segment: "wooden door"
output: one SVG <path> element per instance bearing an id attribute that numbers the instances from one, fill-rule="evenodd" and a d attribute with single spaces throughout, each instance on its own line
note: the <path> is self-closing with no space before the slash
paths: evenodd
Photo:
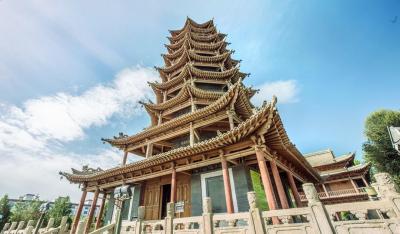
<path id="1" fill-rule="evenodd" d="M 160 185 L 158 181 L 150 182 L 150 181 L 146 183 L 144 194 L 144 201 L 143 201 L 145 208 L 145 219 L 148 220 L 158 220 L 159 218 L 160 204 L 160 195 L 161 190 Z"/>
<path id="2" fill-rule="evenodd" d="M 177 218 L 184 217 L 190 217 L 191 213 L 191 185 L 190 187 L 191 180 L 191 176 L 186 174 L 178 173 L 177 178 L 177 193 L 176 200 L 177 202 L 182 201 L 184 202 L 184 212 L 182 213 L 177 213 L 175 214 Z"/>

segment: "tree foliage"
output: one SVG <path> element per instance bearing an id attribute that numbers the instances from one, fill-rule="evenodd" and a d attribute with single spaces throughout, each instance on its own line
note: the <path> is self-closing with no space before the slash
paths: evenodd
<path id="1" fill-rule="evenodd" d="M 26 222 L 30 220 L 37 220 L 40 218 L 40 214 L 39 209 L 42 202 L 38 200 L 26 201 L 21 200 L 17 202 L 16 203 L 11 210 L 11 212 L 10 221 L 15 222 L 24 221 Z"/>
<path id="2" fill-rule="evenodd" d="M 8 195 L 4 195 L 0 200 L 0 216 L 1 214 L 0 223 L 0 229 L 1 231 L 5 223 L 7 223 L 10 217 L 10 205 L 8 197 Z"/>
<path id="3" fill-rule="evenodd" d="M 398 185 L 400 184 L 400 157 L 395 149 L 393 148 L 387 128 L 387 126 L 400 126 L 400 111 L 385 110 L 382 110 L 371 113 L 367 118 L 365 124 L 365 135 L 368 141 L 363 144 L 363 148 L 365 160 L 371 162 L 374 168 L 378 171 L 387 172 L 393 176 L 395 180 Z"/>
<path id="4" fill-rule="evenodd" d="M 49 210 L 47 214 L 47 217 L 50 218 L 54 218 L 54 225 L 56 226 L 60 225 L 62 217 L 65 216 L 70 216 L 71 214 L 71 205 L 69 196 L 65 197 L 58 197 L 55 201 L 53 205 Z"/>

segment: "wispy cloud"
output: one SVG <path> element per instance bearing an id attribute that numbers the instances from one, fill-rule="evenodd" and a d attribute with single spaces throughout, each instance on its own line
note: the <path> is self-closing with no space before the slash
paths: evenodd
<path id="1" fill-rule="evenodd" d="M 300 89 L 298 84 L 296 80 L 277 80 L 279 81 L 267 82 L 259 86 L 259 90 L 260 90 L 255 96 L 253 100 L 255 104 L 259 105 L 265 100 L 269 100 L 275 95 L 278 99 L 278 103 L 291 103 L 298 102 L 299 100 L 298 94 L 299 94 Z"/>
<path id="2" fill-rule="evenodd" d="M 118 163 L 120 158 L 114 150 L 101 150 L 95 154 L 89 154 L 77 155 L 64 149 L 62 145 L 67 142 L 84 138 L 86 130 L 92 127 L 104 125 L 113 116 L 120 114 L 131 116 L 141 110 L 138 101 L 150 96 L 151 92 L 147 82 L 157 78 L 157 74 L 151 68 L 136 67 L 123 70 L 117 75 L 112 83 L 93 87 L 78 95 L 72 95 L 68 93 L 58 93 L 54 95 L 28 100 L 21 107 L 0 103 L 0 154 L 5 160 L 0 165 L 0 177 L 9 179 L 0 181 L 1 194 L 8 191 L 32 192 L 36 191 L 51 197 L 53 195 L 61 195 L 60 191 L 67 192 L 58 181 L 57 171 L 62 170 L 67 170 L 71 167 L 79 167 L 87 162 L 94 166 L 109 167 Z M 75 193 L 70 188 L 68 192 Z"/>

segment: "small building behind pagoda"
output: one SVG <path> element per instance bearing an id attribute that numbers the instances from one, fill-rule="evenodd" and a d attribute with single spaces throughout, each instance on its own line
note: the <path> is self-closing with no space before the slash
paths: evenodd
<path id="1" fill-rule="evenodd" d="M 205 197 L 210 197 L 213 202 L 212 213 L 232 213 L 248 211 L 247 192 L 255 191 L 260 201 L 261 208 L 265 210 L 285 209 L 304 206 L 307 202 L 301 188 L 302 183 L 314 183 L 317 187 L 321 201 L 329 203 L 344 202 L 367 199 L 364 189 L 369 184 L 368 172 L 370 165 L 354 165 L 354 154 L 335 157 L 331 151 L 323 151 L 307 155 L 303 155 L 290 140 L 286 132 L 276 106 L 276 98 L 265 102 L 262 106 L 256 107 L 250 101 L 256 90 L 245 86 L 242 80 L 249 79 L 248 74 L 241 72 L 239 67 L 240 61 L 232 58 L 233 51 L 228 48 L 227 35 L 219 32 L 212 21 L 199 24 L 188 18 L 181 30 L 171 30 L 166 54 L 162 55 L 165 63 L 163 67 L 156 67 L 162 81 L 149 83 L 155 94 L 155 102 L 142 102 L 151 120 L 150 126 L 137 134 L 129 135 L 121 135 L 102 140 L 121 150 L 121 166 L 104 170 L 86 168 L 81 171 L 61 172 L 71 183 L 80 184 L 83 191 L 81 201 L 85 201 L 87 193 L 94 193 L 94 205 L 99 197 L 103 198 L 99 218 L 104 212 L 106 223 L 111 223 L 115 217 L 116 208 L 113 193 L 115 188 L 124 185 L 131 185 L 132 196 L 122 203 L 122 220 L 133 220 L 137 218 L 138 206 L 145 206 L 145 220 L 162 220 L 167 214 L 167 203 L 173 202 L 180 207 L 174 211 L 177 218 L 202 215 L 202 202 Z M 144 159 L 127 164 L 127 158 L 131 155 L 140 156 Z M 78 212 L 73 224 L 72 233 L 74 233 L 80 217 Z M 92 213 L 88 219 L 89 227 L 94 218 Z M 108 207 L 104 210 L 104 203 L 108 199 Z"/>

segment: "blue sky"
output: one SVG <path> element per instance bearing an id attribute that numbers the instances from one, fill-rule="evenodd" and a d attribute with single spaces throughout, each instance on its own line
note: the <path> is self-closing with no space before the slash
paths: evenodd
<path id="1" fill-rule="evenodd" d="M 26 193 L 40 193 L 43 199 L 52 199 L 59 195 L 70 194 L 76 201 L 79 193 L 77 187 L 60 180 L 56 172 L 89 163 L 93 167 L 109 167 L 117 164 L 122 154 L 100 142 L 100 137 L 109 137 L 121 131 L 132 135 L 150 123 L 137 102 L 152 96 L 145 81 L 158 79 L 153 67 L 162 65 L 160 54 L 166 51 L 163 44 L 167 43 L 168 29 L 182 28 L 187 15 L 200 23 L 213 18 L 219 30 L 228 34 L 231 49 L 236 50 L 234 57 L 242 60 L 241 70 L 252 74 L 244 83 L 262 90 L 254 99 L 254 103 L 259 104 L 274 94 L 278 95 L 279 110 L 290 138 L 303 153 L 329 148 L 340 154 L 355 150 L 360 158 L 364 121 L 369 113 L 382 108 L 399 109 L 400 91 L 400 20 L 394 20 L 397 15 L 400 19 L 400 1 L 234 1 L 113 1 L 25 1 L 0 0 L 0 158 L 0 177 L 10 179 L 0 181 L 0 195 L 7 193 L 14 197 Z"/>

